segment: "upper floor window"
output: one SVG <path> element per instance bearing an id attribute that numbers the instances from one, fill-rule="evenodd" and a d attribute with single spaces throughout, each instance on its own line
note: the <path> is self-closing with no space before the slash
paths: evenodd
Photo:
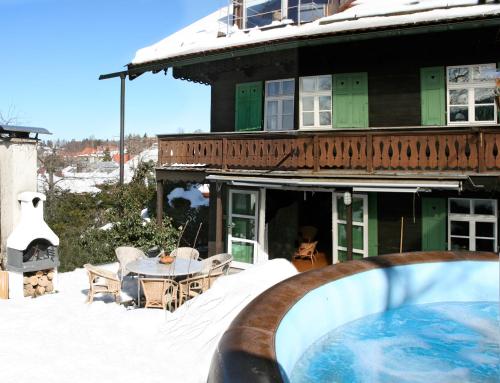
<path id="1" fill-rule="evenodd" d="M 288 130 L 294 130 L 294 103 L 295 83 L 294 79 L 283 80 L 267 81 L 265 88 L 265 130 L 271 131 Z"/>
<path id="2" fill-rule="evenodd" d="M 262 27 L 270 24 L 274 21 L 279 21 L 287 19 L 293 20 L 294 23 L 303 23 L 313 21 L 326 15 L 326 12 L 328 0 L 244 0 L 243 7 L 244 28 Z"/>
<path id="3" fill-rule="evenodd" d="M 300 77 L 300 127 L 304 129 L 323 128 L 331 128 L 332 124 L 332 78 L 329 74 L 320 76 Z"/>
<path id="4" fill-rule="evenodd" d="M 496 123 L 495 86 L 496 64 L 482 64 L 480 65 L 454 66 L 447 68 L 448 120 L 448 124 L 475 123 Z"/>

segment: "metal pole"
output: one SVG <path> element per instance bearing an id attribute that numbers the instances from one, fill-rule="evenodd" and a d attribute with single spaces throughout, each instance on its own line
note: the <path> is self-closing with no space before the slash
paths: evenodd
<path id="1" fill-rule="evenodd" d="M 157 180 L 157 213 L 156 211 L 157 217 L 157 225 L 162 225 L 163 219 L 164 199 L 164 186 L 163 181 L 159 180 L 158 182 Z"/>
<path id="2" fill-rule="evenodd" d="M 124 185 L 124 154 L 125 146 L 124 142 L 125 136 L 125 81 L 126 77 L 125 73 L 120 75 L 121 82 L 120 105 L 120 181 L 119 179 L 120 185 Z"/>

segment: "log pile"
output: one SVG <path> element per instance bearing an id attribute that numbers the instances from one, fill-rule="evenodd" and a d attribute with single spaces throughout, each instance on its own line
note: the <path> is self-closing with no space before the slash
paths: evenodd
<path id="1" fill-rule="evenodd" d="M 25 273 L 23 278 L 24 286 L 24 297 L 35 297 L 50 293 L 54 291 L 54 286 L 53 281 L 55 273 L 54 270 L 48 269 L 50 270 L 46 270 L 29 273 Z"/>

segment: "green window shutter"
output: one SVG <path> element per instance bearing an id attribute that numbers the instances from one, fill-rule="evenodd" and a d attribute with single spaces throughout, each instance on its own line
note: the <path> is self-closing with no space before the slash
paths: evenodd
<path id="1" fill-rule="evenodd" d="M 497 123 L 499 123 L 500 125 L 500 107 L 497 107 Z M 497 71 L 500 72 L 500 62 L 498 63 L 497 64 Z"/>
<path id="2" fill-rule="evenodd" d="M 333 127 L 348 128 L 354 127 L 359 128 L 364 128 L 368 127 L 368 74 L 364 72 L 358 73 L 338 74 L 333 76 Z"/>
<path id="3" fill-rule="evenodd" d="M 424 197 L 422 200 L 422 251 L 443 251 L 447 249 L 446 232 L 447 204 L 446 198 L 438 198 Z"/>
<path id="4" fill-rule="evenodd" d="M 444 67 L 427 67 L 425 68 L 421 68 L 420 74 L 421 92 L 421 113 L 422 125 L 446 125 L 446 109 L 445 74 Z"/>
<path id="5" fill-rule="evenodd" d="M 378 256 L 378 197 L 377 193 L 369 193 L 368 196 L 368 256 Z"/>
<path id="6" fill-rule="evenodd" d="M 256 131 L 261 130 L 262 120 L 262 82 L 255 82 L 251 83 L 236 84 L 236 108 L 235 131 Z"/>

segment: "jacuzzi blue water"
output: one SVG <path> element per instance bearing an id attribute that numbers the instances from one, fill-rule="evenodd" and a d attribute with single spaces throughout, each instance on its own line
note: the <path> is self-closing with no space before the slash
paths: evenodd
<path id="1" fill-rule="evenodd" d="M 498 302 L 447 302 L 418 305 L 409 305 L 367 316 L 337 328 L 313 344 L 302 356 L 295 366 L 290 379 L 290 383 L 331 382 L 414 382 L 419 383 L 438 382 L 496 382 L 500 377 L 500 334 Z"/>
<path id="2" fill-rule="evenodd" d="M 301 379 L 299 373 L 293 370 L 307 359 L 308 350 L 313 350 L 321 340 L 360 333 L 361 337 L 357 342 L 361 349 L 349 355 L 344 348 L 333 352 L 344 355 L 328 368 L 343 374 L 345 369 L 357 370 L 356 366 L 368 362 L 381 368 L 390 361 L 396 365 L 401 363 L 399 357 L 406 358 L 400 347 L 391 347 L 391 343 L 384 344 L 388 334 L 383 331 L 393 331 L 380 321 L 387 319 L 406 321 L 409 328 L 402 328 L 403 338 L 397 341 L 418 353 L 427 349 L 416 329 L 429 330 L 424 336 L 430 337 L 447 334 L 441 325 L 413 324 L 415 317 L 420 317 L 412 310 L 422 310 L 429 312 L 431 307 L 442 316 L 441 304 L 452 301 L 452 309 L 459 307 L 466 311 L 473 307 L 476 302 L 493 302 L 493 306 L 498 305 L 499 295 L 499 262 L 460 260 L 462 261 L 420 263 L 369 270 L 329 282 L 310 291 L 294 304 L 281 321 L 275 334 L 275 351 L 282 377 L 285 382 Z M 447 379 L 443 372 L 427 378 L 426 382 L 468 381 L 466 379 Z M 426 371 L 427 363 L 422 361 L 427 357 L 423 354 L 419 363 L 409 367 Z M 480 366 L 491 362 L 490 358 L 473 357 Z M 362 338 L 371 332 L 381 337 L 378 341 L 370 342 L 370 338 Z M 340 375 L 338 381 L 351 382 L 357 379 Z M 438 356 L 436 362 L 446 364 L 446 357 Z M 424 320 L 440 322 L 434 314 Z M 466 372 L 459 367 L 451 367 L 457 374 Z M 361 376 L 358 381 L 371 382 L 375 380 Z M 479 317 L 490 310 L 483 307 L 479 312 Z M 484 343 L 480 341 L 469 348 L 482 347 Z M 366 320 L 376 320 L 371 324 L 358 324 Z M 448 326 L 457 329 L 461 326 L 459 322 Z M 392 379 L 388 376 L 377 381 L 386 382 Z M 468 328 L 461 328 L 462 333 L 467 334 Z M 412 319 L 402 319 L 407 313 Z M 405 381 L 395 377 L 392 381 Z M 327 353 L 324 358 L 333 360 Z M 445 344 L 453 337 L 445 338 Z M 324 381 L 336 381 L 329 377 Z M 456 355 L 464 353 L 454 350 Z M 478 381 L 492 381 L 486 378 Z M 466 346 L 467 353 L 471 350 Z M 497 310 L 493 315 L 499 315 Z"/>

